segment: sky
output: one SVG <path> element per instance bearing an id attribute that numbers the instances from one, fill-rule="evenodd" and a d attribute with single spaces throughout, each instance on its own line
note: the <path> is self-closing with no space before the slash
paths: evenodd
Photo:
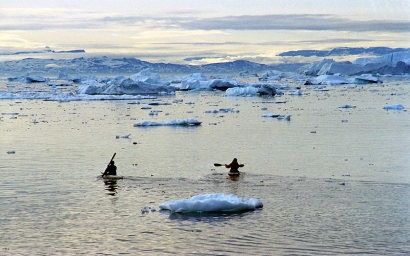
<path id="1" fill-rule="evenodd" d="M 43 49 L 47 46 L 56 51 L 84 49 L 88 56 L 133 57 L 146 61 L 185 64 L 202 64 L 225 61 L 246 60 L 268 64 L 284 62 L 298 62 L 295 58 L 277 57 L 279 53 L 298 50 L 325 50 L 337 47 L 370 47 L 381 46 L 395 48 L 410 48 L 410 0 L 303 0 L 299 1 L 285 0 L 120 0 L 0 0 L 0 54 Z M 0 55 L 0 61 L 10 57 L 6 55 Z M 303 62 L 310 62 L 304 58 Z M 20 58 L 27 57 L 21 54 Z"/>

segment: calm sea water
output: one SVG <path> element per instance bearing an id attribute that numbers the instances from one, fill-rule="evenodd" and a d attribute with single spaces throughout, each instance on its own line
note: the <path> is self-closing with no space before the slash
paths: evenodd
<path id="1" fill-rule="evenodd" d="M 126 101 L 57 102 L 33 100 L 0 100 L 0 171 L 2 175 L 0 182 L 0 255 L 156 255 L 171 254 L 194 255 L 352 255 L 410 255 L 410 111 L 384 111 L 386 105 L 401 104 L 408 108 L 410 104 L 410 83 L 406 81 L 393 81 L 378 85 L 328 87 L 329 92 L 303 88 L 303 96 L 285 96 L 278 98 L 244 97 L 223 97 L 223 93 L 209 92 L 192 93 L 180 92 L 173 96 L 158 97 L 158 101 L 171 103 L 176 99 L 184 99 L 181 103 L 151 107 L 162 111 L 156 116 L 148 116 L 149 110 L 140 109 L 151 100 L 142 100 L 139 105 Z M 228 193 L 244 198 L 259 198 L 265 206 L 261 210 L 230 214 L 173 214 L 157 209 L 160 203 L 206 193 Z M 139 120 L 166 121 L 193 117 L 203 122 L 200 127 L 133 127 Z M 115 151 L 118 174 L 126 176 L 123 180 L 108 182 L 98 178 Z M 228 179 L 225 167 L 214 167 L 212 163 L 228 163 L 235 157 L 244 164 L 243 175 L 237 180 Z M 20 89 L 33 90 L 34 87 L 1 81 L 1 90 Z M 267 113 L 291 114 L 291 122 L 261 117 Z M 209 114 L 204 111 L 231 107 L 240 112 Z M 143 214 L 140 209 L 146 205 L 158 210 Z M 357 107 L 349 109 L 338 108 L 346 103 Z M 50 89 L 40 84 L 35 89 Z M 131 134 L 129 139 L 115 137 Z"/>

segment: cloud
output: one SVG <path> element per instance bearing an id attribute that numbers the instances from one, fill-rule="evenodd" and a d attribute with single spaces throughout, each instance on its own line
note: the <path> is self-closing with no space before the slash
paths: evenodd
<path id="1" fill-rule="evenodd" d="M 59 29 L 94 29 L 122 27 L 141 28 L 179 29 L 190 30 L 214 31 L 219 30 L 295 30 L 318 31 L 339 31 L 362 32 L 410 32 L 410 20 L 354 20 L 331 14 L 280 14 L 258 15 L 227 16 L 207 18 L 197 18 L 197 15 L 190 16 L 183 13 L 169 13 L 166 15 L 141 15 L 94 13 L 95 12 L 75 9 L 63 9 L 39 8 L 37 9 L 6 9 L 0 10 L 0 15 L 2 22 L 0 25 L 0 30 L 36 30 Z"/>
<path id="2" fill-rule="evenodd" d="M 179 22 L 180 26 L 186 29 L 215 30 L 299 30 L 322 31 L 330 30 L 339 31 L 364 32 L 369 31 L 410 32 L 410 21 L 377 20 L 357 21 L 333 15 L 319 14 L 315 15 L 305 14 L 292 14 L 290 15 L 255 15 L 233 16 L 186 20 Z"/>

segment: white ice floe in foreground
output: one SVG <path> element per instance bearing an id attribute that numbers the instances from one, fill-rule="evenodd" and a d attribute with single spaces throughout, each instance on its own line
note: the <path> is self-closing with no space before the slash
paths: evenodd
<path id="1" fill-rule="evenodd" d="M 133 125 L 134 127 L 143 126 L 165 126 L 180 125 L 185 126 L 196 125 L 200 125 L 202 122 L 199 121 L 191 118 L 192 119 L 173 120 L 165 122 L 144 121 L 139 122 Z"/>
<path id="2" fill-rule="evenodd" d="M 235 195 L 229 195 L 221 193 L 216 193 L 214 194 L 203 194 L 195 196 L 189 199 L 178 200 L 170 201 L 160 204 L 159 207 L 162 210 L 169 210 L 173 212 L 181 213 L 198 212 L 228 212 L 243 211 L 254 210 L 257 208 L 261 208 L 264 206 L 260 200 L 254 198 L 248 199 L 244 199 L 240 198 Z"/>

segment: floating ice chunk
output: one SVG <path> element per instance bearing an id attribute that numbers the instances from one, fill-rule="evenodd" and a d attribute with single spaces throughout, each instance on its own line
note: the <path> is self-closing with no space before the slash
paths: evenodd
<path id="1" fill-rule="evenodd" d="M 356 106 L 350 105 L 343 105 L 338 108 L 356 108 Z"/>
<path id="2" fill-rule="evenodd" d="M 118 135 L 117 134 L 116 139 L 123 138 L 128 139 L 129 138 L 131 134 L 126 134 L 128 135 L 124 135 L 122 136 Z"/>
<path id="3" fill-rule="evenodd" d="M 258 88 L 252 87 L 243 87 L 245 88 L 239 87 L 235 87 L 237 88 L 230 88 L 226 90 L 226 95 L 229 96 L 235 96 L 250 95 L 254 96 L 257 94 L 258 90 Z"/>
<path id="4" fill-rule="evenodd" d="M 300 96 L 302 95 L 302 91 L 301 90 L 297 90 L 297 91 L 290 93 L 289 94 L 289 95 Z"/>
<path id="5" fill-rule="evenodd" d="M 330 85 L 345 84 L 349 84 L 350 82 L 350 81 L 339 76 L 329 75 L 321 75 L 321 76 L 311 79 L 306 80 L 305 85 Z"/>
<path id="6" fill-rule="evenodd" d="M 361 84 L 378 83 L 382 83 L 382 82 L 379 78 L 371 76 L 365 76 L 364 75 L 354 78 L 354 83 L 357 84 Z"/>
<path id="7" fill-rule="evenodd" d="M 245 211 L 254 210 L 257 208 L 261 208 L 264 206 L 260 200 L 254 198 L 248 199 L 244 199 L 240 198 L 235 195 L 229 195 L 221 193 L 216 193 L 214 194 L 203 194 L 195 196 L 189 199 L 178 200 L 170 201 L 160 204 L 159 208 L 163 210 L 169 210 L 173 212 L 183 213 L 196 212 L 226 212 Z"/>
<path id="8" fill-rule="evenodd" d="M 141 213 L 144 213 L 142 214 L 147 213 L 151 210 L 151 207 L 145 206 L 141 208 Z"/>
<path id="9" fill-rule="evenodd" d="M 200 125 L 202 122 L 199 121 L 191 118 L 192 119 L 174 120 L 173 120 L 165 122 L 144 121 L 139 122 L 133 125 L 134 127 L 143 126 L 159 126 L 178 125 L 186 126 L 195 125 Z"/>
<path id="10" fill-rule="evenodd" d="M 262 115 L 262 117 L 272 118 L 276 118 L 280 116 L 279 114 L 275 113 L 270 113 Z"/>
<path id="11" fill-rule="evenodd" d="M 389 105 L 384 107 L 384 109 L 389 110 L 401 110 L 405 108 L 400 104 L 396 104 L 398 105 Z"/>
<path id="12" fill-rule="evenodd" d="M 26 76 L 25 79 L 25 83 L 31 83 L 42 82 L 46 82 L 47 80 L 47 79 L 40 76 Z"/>

